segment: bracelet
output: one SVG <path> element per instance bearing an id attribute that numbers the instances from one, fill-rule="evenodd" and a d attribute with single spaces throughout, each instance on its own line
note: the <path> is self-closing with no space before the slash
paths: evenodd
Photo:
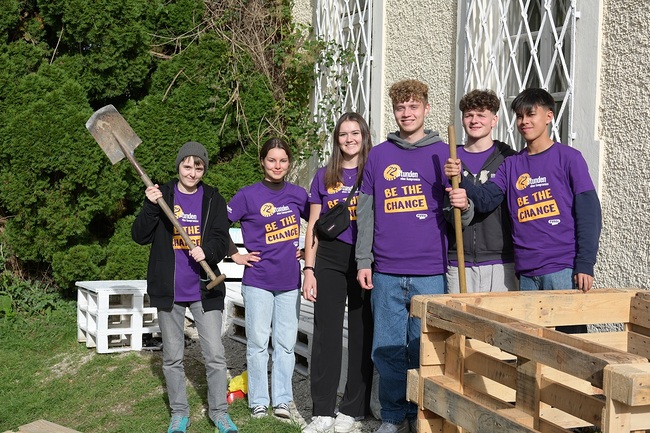
<path id="1" fill-rule="evenodd" d="M 307 270 L 312 270 L 310 271 L 315 272 L 315 270 L 313 266 L 304 266 L 303 269 L 303 273 Z"/>

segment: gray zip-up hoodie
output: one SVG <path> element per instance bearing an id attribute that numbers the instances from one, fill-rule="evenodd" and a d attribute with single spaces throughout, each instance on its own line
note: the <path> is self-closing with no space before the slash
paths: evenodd
<path id="1" fill-rule="evenodd" d="M 358 232 L 357 236 L 355 257 L 357 262 L 357 269 L 369 269 L 374 259 L 372 251 L 374 232 L 374 196 L 360 192 L 358 197 L 357 208 L 357 224 Z M 425 130 L 425 136 L 413 144 L 401 138 L 399 132 L 389 133 L 387 137 L 388 141 L 403 149 L 408 151 L 413 149 L 427 146 L 442 141 L 437 131 Z M 471 208 L 471 212 L 463 212 L 463 227 L 469 222 L 473 216 L 473 211 Z M 470 207 L 473 207 L 470 201 Z"/>

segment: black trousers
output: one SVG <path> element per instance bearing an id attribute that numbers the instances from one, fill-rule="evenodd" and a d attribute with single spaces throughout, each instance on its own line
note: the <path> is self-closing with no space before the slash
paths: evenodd
<path id="1" fill-rule="evenodd" d="M 343 327 L 346 299 L 348 307 L 348 340 L 347 377 L 345 389 L 339 408 L 340 413 L 354 417 L 362 417 L 369 413 L 369 406 L 373 372 L 371 356 L 373 327 L 370 299 L 370 292 L 361 289 L 356 279 L 357 271 L 353 246 L 340 241 L 319 241 L 315 263 L 315 275 L 317 282 L 317 300 L 314 305 L 314 328 L 310 368 L 311 388 L 314 416 L 334 416 L 337 397 L 337 391 L 342 369 Z"/>

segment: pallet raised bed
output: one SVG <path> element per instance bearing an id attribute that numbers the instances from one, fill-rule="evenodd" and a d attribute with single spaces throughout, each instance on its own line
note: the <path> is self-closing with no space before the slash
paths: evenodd
<path id="1" fill-rule="evenodd" d="M 568 433 L 577 428 L 592 427 L 605 433 L 642 432 L 650 428 L 650 292 L 620 289 L 596 289 L 586 294 L 575 291 L 551 291 L 419 296 L 412 299 L 411 314 L 422 319 L 420 368 L 408 373 L 408 398 L 419 405 L 418 432 L 525 433 Z M 615 331 L 570 335 L 555 331 L 555 326 L 609 324 L 600 328 Z"/>

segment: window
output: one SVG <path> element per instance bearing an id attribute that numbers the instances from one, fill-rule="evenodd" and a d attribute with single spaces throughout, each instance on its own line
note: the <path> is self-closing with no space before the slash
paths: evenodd
<path id="1" fill-rule="evenodd" d="M 370 99 L 370 82 L 372 11 L 372 0 L 317 0 L 315 6 L 315 34 L 327 44 L 325 59 L 316 65 L 317 78 L 314 93 L 314 111 L 316 119 L 322 126 L 322 132 L 326 135 L 330 135 L 333 124 L 344 111 L 356 111 L 369 121 Z M 331 145 L 328 139 L 327 146 Z"/>
<path id="2" fill-rule="evenodd" d="M 574 137 L 573 128 L 576 28 L 576 0 L 465 0 L 460 2 L 461 23 L 459 52 L 458 57 L 463 63 L 459 65 L 458 98 L 474 88 L 494 90 L 501 100 L 500 120 L 494 136 L 518 148 L 523 147 L 523 141 L 516 131 L 515 118 L 509 108 L 511 102 L 520 91 L 529 87 L 542 87 L 552 94 L 556 102 L 555 117 L 551 131 L 551 137 L 558 141 L 571 145 Z"/>

